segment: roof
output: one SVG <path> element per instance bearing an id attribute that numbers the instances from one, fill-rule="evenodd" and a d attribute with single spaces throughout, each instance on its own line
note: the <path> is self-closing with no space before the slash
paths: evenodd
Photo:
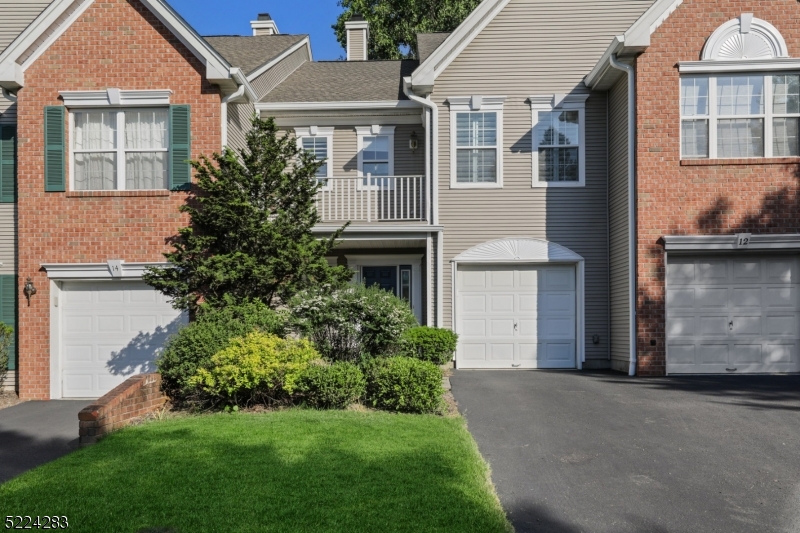
<path id="1" fill-rule="evenodd" d="M 417 41 L 418 57 L 420 62 L 425 61 L 442 43 L 450 34 L 449 32 L 439 32 L 435 33 L 417 33 Z"/>
<path id="2" fill-rule="evenodd" d="M 283 52 L 307 37 L 306 35 L 280 35 L 238 36 L 207 36 L 203 38 L 233 66 L 239 68 L 248 75 L 278 56 Z"/>
<path id="3" fill-rule="evenodd" d="M 296 71 L 260 101 L 265 102 L 300 102 L 385 101 L 408 100 L 402 89 L 402 78 L 411 74 L 418 64 L 417 60 L 403 60 L 401 61 L 334 61 L 308 62 L 299 67 Z"/>

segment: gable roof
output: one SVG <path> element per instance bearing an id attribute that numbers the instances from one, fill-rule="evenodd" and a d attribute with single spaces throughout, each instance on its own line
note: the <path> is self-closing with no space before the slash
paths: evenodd
<path id="1" fill-rule="evenodd" d="M 47 8 L 52 0 L 16 0 L 13 2 L 0 2 L 0 52 L 2 52 L 42 11 Z"/>
<path id="2" fill-rule="evenodd" d="M 82 15 L 96 0 L 54 0 L 0 55 L 0 86 L 14 90 L 24 86 L 24 71 Z M 206 78 L 213 83 L 227 83 L 237 85 L 232 80 L 231 65 L 198 34 L 165 0 L 138 0 L 188 48 L 190 52 L 203 62 L 206 68 Z"/>
<path id="3" fill-rule="evenodd" d="M 250 75 L 264 65 L 275 59 L 301 41 L 307 38 L 307 35 L 288 35 L 278 34 L 276 35 L 242 36 L 207 36 L 203 38 L 228 61 L 232 66 L 239 67 L 245 74 Z"/>
<path id="4" fill-rule="evenodd" d="M 399 61 L 333 61 L 307 62 L 301 66 L 285 80 L 260 100 L 265 103 L 292 102 L 351 102 L 408 100 L 402 89 L 402 78 L 409 75 L 419 63 L 413 59 Z"/>
<path id="5" fill-rule="evenodd" d="M 417 50 L 420 62 L 424 62 L 444 41 L 450 34 L 449 32 L 438 32 L 434 33 L 417 33 Z"/>

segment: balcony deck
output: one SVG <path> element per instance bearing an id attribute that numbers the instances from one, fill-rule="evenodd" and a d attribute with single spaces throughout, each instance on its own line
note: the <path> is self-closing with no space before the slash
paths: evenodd
<path id="1" fill-rule="evenodd" d="M 317 196 L 317 208 L 323 224 L 330 224 L 350 222 L 355 226 L 389 223 L 416 224 L 426 224 L 429 219 L 429 205 L 426 180 L 424 176 L 401 176 L 379 177 L 369 176 L 365 177 L 327 178 Z"/>

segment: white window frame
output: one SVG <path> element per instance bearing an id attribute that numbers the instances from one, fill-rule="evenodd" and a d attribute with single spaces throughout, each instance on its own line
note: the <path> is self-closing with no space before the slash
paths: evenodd
<path id="1" fill-rule="evenodd" d="M 531 139 L 532 167 L 532 188 L 566 188 L 585 187 L 586 177 L 586 121 L 585 108 L 589 94 L 575 94 L 567 95 L 562 94 L 558 95 L 541 95 L 529 97 L 532 118 Z M 539 122 L 539 112 L 578 111 L 579 119 L 579 137 L 578 141 L 579 165 L 579 181 L 570 181 L 548 182 L 539 180 L 539 151 L 536 145 L 536 129 Z"/>
<path id="2" fill-rule="evenodd" d="M 327 145 L 327 156 L 326 160 L 327 168 L 326 177 L 317 176 L 318 179 L 328 179 L 327 183 L 323 183 L 322 190 L 330 190 L 332 186 L 330 180 L 334 177 L 333 168 L 334 127 L 326 127 L 311 126 L 307 127 L 296 127 L 295 132 L 298 148 L 303 150 L 302 139 L 307 137 L 320 138 L 325 138 Z"/>
<path id="3" fill-rule="evenodd" d="M 684 117 L 681 109 L 679 126 L 681 159 L 688 160 L 714 160 L 780 158 L 789 157 L 794 158 L 799 156 L 773 156 L 773 119 L 800 117 L 800 114 L 773 113 L 773 75 L 800 75 L 799 71 L 775 72 L 724 72 L 705 74 L 691 74 L 680 76 L 678 81 L 679 87 L 679 107 L 682 96 L 681 81 L 685 78 L 708 78 L 708 114 Z M 717 78 L 732 76 L 762 76 L 764 80 L 764 113 L 757 115 L 718 115 Z M 717 125 L 719 119 L 760 119 L 764 121 L 764 132 L 763 137 L 764 147 L 763 156 L 724 158 L 718 157 L 717 135 L 718 131 Z M 708 120 L 708 157 L 697 157 L 683 156 L 683 131 L 682 124 L 684 120 Z"/>
<path id="4" fill-rule="evenodd" d="M 491 189 L 503 187 L 503 157 L 504 149 L 503 120 L 503 110 L 506 96 L 485 96 L 476 95 L 463 97 L 448 97 L 446 101 L 449 105 L 450 113 L 450 189 Z M 496 129 L 496 178 L 496 182 L 465 183 L 457 181 L 457 115 L 461 113 L 491 113 L 497 113 Z"/>
<path id="5" fill-rule="evenodd" d="M 395 177 L 394 167 L 395 137 L 395 126 L 379 125 L 372 125 L 370 126 L 356 126 L 355 128 L 357 135 L 357 172 L 359 178 L 366 178 L 363 169 L 364 160 L 363 159 L 364 141 L 365 137 L 380 136 L 384 136 L 388 137 L 389 150 L 388 169 L 388 177 Z M 363 184 L 363 180 L 359 180 L 358 183 L 359 190 L 374 189 L 379 189 L 378 185 Z M 394 186 L 394 180 L 388 178 L 388 189 L 391 190 Z"/>
<path id="6" fill-rule="evenodd" d="M 69 190 L 76 192 L 118 192 L 127 190 L 125 170 L 126 164 L 125 154 L 141 152 L 149 153 L 156 152 L 163 152 L 169 154 L 171 147 L 170 145 L 171 137 L 169 114 L 169 105 L 151 105 L 122 107 L 97 105 L 84 107 L 69 107 L 68 112 L 69 138 L 68 142 L 69 156 Z M 112 150 L 79 150 L 78 153 L 116 153 L 117 158 L 116 167 L 116 187 L 112 189 L 85 189 L 77 190 L 75 184 L 76 151 L 74 146 L 75 140 L 75 122 L 74 117 L 75 113 L 93 111 L 116 113 L 116 148 Z M 129 110 L 140 110 L 142 109 L 165 109 L 168 114 L 166 142 L 167 147 L 163 149 L 125 149 L 125 112 Z M 135 191 L 157 190 L 158 191 L 169 190 L 170 176 L 169 155 L 168 154 L 166 160 L 167 182 L 164 188 L 152 189 L 131 189 Z"/>

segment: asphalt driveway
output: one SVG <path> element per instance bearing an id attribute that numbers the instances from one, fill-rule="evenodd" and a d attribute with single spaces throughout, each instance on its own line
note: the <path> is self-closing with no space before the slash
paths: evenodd
<path id="1" fill-rule="evenodd" d="M 77 401 L 30 401 L 0 410 L 0 484 L 26 471 L 65 455 L 78 447 L 78 412 L 92 402 L 84 400 Z"/>
<path id="2" fill-rule="evenodd" d="M 532 371 L 456 371 L 451 379 L 454 394 L 484 457 L 488 460 L 501 501 L 518 533 L 637 532 L 725 532 L 800 532 L 800 376 L 733 376 L 644 379 L 604 373 Z"/>

